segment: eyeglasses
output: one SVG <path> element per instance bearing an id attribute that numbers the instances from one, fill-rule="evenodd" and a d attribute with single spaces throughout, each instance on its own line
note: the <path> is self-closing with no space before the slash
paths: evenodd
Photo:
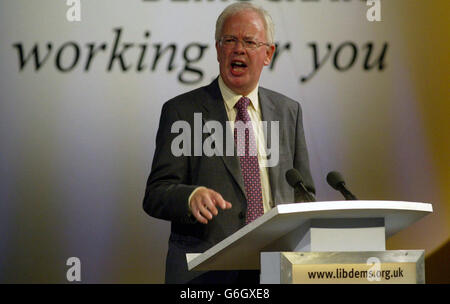
<path id="1" fill-rule="evenodd" d="M 235 47 L 239 41 L 240 42 L 241 42 L 244 48 L 249 49 L 254 49 L 258 48 L 263 45 L 269 46 L 272 44 L 268 43 L 262 42 L 255 41 L 257 40 L 247 39 L 241 40 L 233 36 L 223 36 L 219 41 L 220 45 L 224 47 Z"/>

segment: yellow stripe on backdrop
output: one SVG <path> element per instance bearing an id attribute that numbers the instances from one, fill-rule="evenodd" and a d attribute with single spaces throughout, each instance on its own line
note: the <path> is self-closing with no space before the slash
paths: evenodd
<path id="1" fill-rule="evenodd" d="M 434 210 L 433 215 L 423 219 L 423 226 L 427 227 L 426 231 L 421 231 L 412 227 L 392 237 L 388 242 L 388 249 L 410 248 L 412 244 L 417 242 L 424 246 L 428 255 L 448 242 L 450 229 L 450 96 L 449 92 L 450 72 L 450 2 L 446 0 L 421 1 L 420 0 L 408 1 L 406 6 L 404 1 L 393 1 L 388 4 L 397 12 L 404 11 L 402 15 L 391 16 L 398 19 L 398 24 L 404 34 L 405 43 L 408 50 L 405 54 L 406 59 L 410 64 L 411 77 L 415 86 L 415 92 L 424 124 L 424 129 L 430 154 L 432 155 L 437 189 L 436 201 L 432 201 Z M 385 12 L 389 17 L 389 11 Z"/>

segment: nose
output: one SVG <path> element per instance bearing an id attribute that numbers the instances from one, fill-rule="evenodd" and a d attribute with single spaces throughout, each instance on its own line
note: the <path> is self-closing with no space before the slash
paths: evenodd
<path id="1" fill-rule="evenodd" d="M 233 48 L 233 52 L 239 54 L 243 54 L 245 52 L 244 41 L 240 40 L 236 40 L 238 41 L 236 42 Z"/>

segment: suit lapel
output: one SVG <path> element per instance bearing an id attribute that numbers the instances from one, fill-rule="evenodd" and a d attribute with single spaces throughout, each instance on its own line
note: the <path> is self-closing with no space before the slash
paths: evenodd
<path id="1" fill-rule="evenodd" d="M 276 100 L 272 100 L 265 94 L 264 89 L 260 88 L 258 93 L 261 110 L 262 117 L 262 121 L 267 122 L 267 128 L 264 128 L 265 137 L 266 143 L 265 142 L 266 147 L 270 147 L 273 149 L 274 145 L 278 145 L 278 147 L 283 147 L 284 141 L 283 130 L 281 126 L 282 119 L 280 111 L 276 111 Z M 281 170 L 281 166 L 279 164 L 275 166 L 268 167 L 269 182 L 270 184 L 273 204 L 279 201 L 279 195 L 277 187 L 277 182 L 280 178 L 284 178 L 284 174 Z M 273 121 L 279 121 L 279 126 L 278 143 L 274 143 L 274 138 L 271 138 L 269 130 L 270 130 L 270 123 Z M 279 157 L 281 152 L 279 151 Z"/>
<path id="2" fill-rule="evenodd" d="M 245 191 L 243 179 L 240 168 L 239 160 L 236 154 L 236 150 L 234 146 L 234 138 L 233 141 L 233 156 L 226 156 L 226 128 L 230 128 L 226 123 L 228 119 L 224 102 L 218 84 L 218 79 L 216 78 L 207 88 L 209 97 L 202 101 L 202 105 L 204 110 L 202 115 L 203 123 L 204 124 L 209 121 L 218 121 L 222 125 L 223 131 L 223 156 L 220 157 L 236 182 L 239 186 L 245 198 Z M 228 133 L 232 136 L 233 133 Z M 209 129 L 209 133 L 211 133 Z"/>

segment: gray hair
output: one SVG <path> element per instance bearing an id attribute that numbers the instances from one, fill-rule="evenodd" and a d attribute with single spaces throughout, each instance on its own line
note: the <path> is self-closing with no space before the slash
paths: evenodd
<path id="1" fill-rule="evenodd" d="M 219 16 L 216 22 L 215 36 L 215 40 L 218 41 L 220 40 L 222 33 L 223 26 L 227 18 L 235 14 L 243 11 L 250 10 L 255 12 L 259 14 L 261 18 L 264 22 L 266 33 L 266 38 L 268 43 L 273 44 L 274 42 L 274 25 L 271 17 L 268 12 L 261 7 L 255 5 L 251 3 L 245 2 L 237 2 L 239 3 L 234 3 L 226 7 Z"/>

